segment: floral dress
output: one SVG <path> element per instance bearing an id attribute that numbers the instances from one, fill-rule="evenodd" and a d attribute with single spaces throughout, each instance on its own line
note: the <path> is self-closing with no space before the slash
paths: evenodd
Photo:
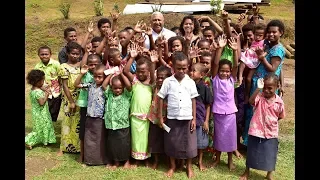
<path id="1" fill-rule="evenodd" d="M 33 127 L 32 132 L 29 133 L 25 138 L 25 143 L 30 146 L 34 146 L 34 145 L 42 143 L 42 144 L 46 145 L 49 143 L 56 143 L 56 138 L 49 109 L 48 102 L 45 102 L 45 104 L 41 106 L 38 101 L 38 99 L 42 98 L 46 95 L 45 94 L 41 89 L 36 89 L 31 91 L 29 95 L 31 100 L 32 112 L 32 121 Z"/>
<path id="2" fill-rule="evenodd" d="M 64 115 L 61 126 L 61 137 L 60 150 L 64 151 L 65 152 L 75 153 L 80 152 L 80 141 L 79 137 L 80 123 L 80 107 L 76 105 L 76 109 L 75 112 L 70 112 L 69 103 L 68 99 L 65 94 L 65 92 L 63 92 L 62 97 L 62 106 L 64 113 Z M 63 69 L 61 79 L 67 79 L 68 81 L 68 87 L 71 95 L 75 103 L 77 101 L 79 94 L 79 90 L 74 87 L 74 83 L 77 77 L 80 73 L 80 67 L 73 67 L 66 63 L 64 63 L 61 65 Z"/>

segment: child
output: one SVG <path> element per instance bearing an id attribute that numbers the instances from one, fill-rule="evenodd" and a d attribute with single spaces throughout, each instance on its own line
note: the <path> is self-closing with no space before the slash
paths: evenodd
<path id="1" fill-rule="evenodd" d="M 233 49 L 234 60 L 233 67 L 231 61 L 224 59 L 220 60 L 222 49 L 226 44 L 225 36 L 218 36 L 218 46 L 214 63 L 211 67 L 212 74 L 213 96 L 214 102 L 213 100 L 212 110 L 214 118 L 214 147 L 216 150 L 216 158 L 213 163 L 211 167 L 216 167 L 220 162 L 221 152 L 227 152 L 228 156 L 228 166 L 230 171 L 235 169 L 232 158 L 233 151 L 237 150 L 237 141 L 236 116 L 237 108 L 235 104 L 234 95 L 234 85 L 237 75 L 238 56 L 237 52 L 238 44 L 232 36 L 229 42 L 229 47 Z"/>
<path id="2" fill-rule="evenodd" d="M 242 180 L 247 180 L 249 177 L 249 172 L 250 168 L 260 170 L 267 171 L 266 179 L 270 180 L 273 179 L 272 173 L 275 169 L 276 162 L 277 158 L 278 148 L 278 132 L 279 128 L 278 121 L 285 117 L 285 110 L 283 101 L 276 93 L 277 88 L 279 79 L 274 73 L 269 73 L 263 78 L 258 79 L 258 83 L 257 88 L 249 99 L 249 103 L 254 107 L 254 113 L 250 123 L 247 150 L 246 169 L 240 178 Z"/>
<path id="3" fill-rule="evenodd" d="M 84 143 L 83 145 L 84 137 L 85 125 L 87 112 L 88 98 L 88 92 L 87 88 L 82 88 L 82 84 L 88 84 L 94 82 L 93 72 L 95 68 L 98 64 L 101 64 L 101 60 L 99 55 L 95 54 L 90 54 L 87 59 L 84 59 L 81 62 L 81 66 L 86 65 L 88 66 L 88 72 L 83 75 L 81 74 L 78 76 L 74 83 L 76 83 L 73 85 L 77 88 L 80 88 L 79 92 L 79 96 L 76 102 L 76 105 L 80 107 L 80 130 L 79 134 L 80 142 L 80 153 L 79 162 L 83 162 L 83 158 L 84 152 L 83 154 L 84 148 L 83 150 Z M 86 54 L 85 53 L 84 58 L 85 58 Z"/>
<path id="4" fill-rule="evenodd" d="M 254 31 L 253 29 L 254 36 L 254 40 L 251 44 L 250 48 L 245 50 L 244 52 L 241 52 L 239 72 L 239 84 L 241 84 L 243 79 L 243 73 L 245 66 L 249 68 L 249 71 L 246 78 L 245 89 L 245 93 L 246 98 L 245 100 L 245 104 L 248 103 L 249 95 L 251 87 L 251 83 L 252 77 L 255 71 L 255 67 L 256 69 L 260 63 L 260 62 L 257 55 L 255 51 L 255 49 L 259 47 L 259 48 L 263 49 L 264 45 L 266 25 L 261 23 L 254 26 Z"/>
<path id="5" fill-rule="evenodd" d="M 181 33 L 179 27 L 176 26 L 170 29 L 170 30 L 175 33 L 176 33 L 177 36 L 181 36 Z"/>
<path id="6" fill-rule="evenodd" d="M 131 155 L 134 159 L 139 160 L 145 160 L 150 157 L 150 153 L 148 151 L 148 141 L 149 125 L 150 123 L 147 119 L 147 114 L 149 111 L 152 99 L 152 89 L 151 85 L 154 81 L 154 74 L 155 63 L 159 57 L 156 56 L 151 58 L 154 62 L 151 64 L 150 60 L 142 57 L 137 60 L 137 64 L 136 75 L 133 75 L 130 71 L 130 67 L 133 61 L 138 55 L 138 44 L 131 44 L 129 49 L 130 53 L 130 57 L 123 71 L 128 78 L 132 84 L 132 99 L 130 109 L 131 137 Z M 148 166 L 148 161 L 145 161 L 147 166 Z M 137 164 L 133 166 L 134 168 Z M 138 163 L 138 161 L 135 162 Z"/>
<path id="7" fill-rule="evenodd" d="M 156 83 L 154 87 L 153 88 L 153 98 L 149 113 L 148 114 L 148 118 L 152 123 L 150 124 L 148 144 L 149 151 L 152 155 L 154 158 L 154 162 L 152 166 L 150 167 L 153 169 L 157 169 L 158 164 L 159 160 L 159 155 L 160 153 L 164 153 L 164 139 L 163 141 L 164 131 L 159 126 L 159 120 L 158 116 L 159 112 L 159 100 L 160 100 L 159 96 L 157 96 L 158 91 L 160 90 L 163 82 L 166 78 L 171 76 L 171 69 L 165 66 L 160 66 L 157 70 Z M 163 104 L 163 110 L 164 112 L 162 114 L 164 119 L 166 119 L 167 111 L 167 105 L 166 98 Z"/>
<path id="8" fill-rule="evenodd" d="M 45 80 L 45 73 L 40 70 L 31 70 L 27 76 L 27 80 L 28 84 L 33 85 L 29 94 L 31 100 L 32 112 L 32 118 L 33 128 L 32 132 L 28 134 L 25 138 L 25 146 L 31 150 L 34 145 L 41 143 L 45 145 L 49 143 L 56 143 L 56 138 L 53 125 L 50 114 L 47 99 L 51 92 L 48 88 L 46 91 L 41 90 Z"/>
<path id="9" fill-rule="evenodd" d="M 116 75 L 111 79 L 112 74 L 108 75 L 104 81 L 102 85 L 106 99 L 104 116 L 107 135 L 106 134 L 107 140 L 107 148 L 108 160 L 115 162 L 111 168 L 114 169 L 118 167 L 120 161 L 125 161 L 124 168 L 129 168 L 130 166 L 129 160 L 130 156 L 131 145 L 129 113 L 130 111 L 130 104 L 132 95 L 131 88 L 131 84 L 127 77 L 122 74 Z M 112 82 L 110 86 L 109 84 L 110 78 Z M 107 164 L 107 168 L 109 168 L 111 164 Z"/>
<path id="10" fill-rule="evenodd" d="M 107 70 L 115 69 L 118 71 L 114 74 L 116 75 L 120 74 L 122 72 L 124 65 L 122 64 L 122 60 L 119 49 L 111 48 L 110 48 L 108 52 L 108 57 L 106 67 Z M 106 75 L 108 75 L 107 73 Z"/>
<path id="11" fill-rule="evenodd" d="M 59 114 L 61 103 L 61 92 L 60 79 L 59 75 L 62 69 L 59 62 L 53 59 L 51 59 L 51 54 L 52 56 L 51 49 L 47 46 L 41 46 L 38 50 L 38 55 L 41 61 L 35 65 L 34 69 L 38 69 L 43 71 L 45 74 L 45 81 L 44 86 L 48 86 L 51 92 L 51 94 L 48 98 L 48 104 L 51 117 L 52 121 L 56 123 Z"/>
<path id="12" fill-rule="evenodd" d="M 203 78 L 207 72 L 208 70 L 204 65 L 200 63 L 197 63 L 192 65 L 191 70 L 191 78 L 195 81 L 197 89 L 198 94 L 200 95 L 196 97 L 196 127 L 197 139 L 198 159 L 198 163 L 200 171 L 206 170 L 205 169 L 202 162 L 203 156 L 203 150 L 207 148 L 209 144 L 209 137 L 208 139 L 209 127 L 210 109 L 212 102 L 212 94 L 208 86 L 204 83 Z"/>
<path id="13" fill-rule="evenodd" d="M 181 51 L 186 55 L 188 55 L 188 47 L 186 43 L 186 42 L 182 36 L 175 36 L 168 39 L 168 46 L 169 54 L 168 54 L 164 56 L 169 58 L 164 60 L 168 65 L 164 64 L 167 66 L 173 67 L 172 60 L 172 53 L 176 52 L 180 52 Z"/>
<path id="14" fill-rule="evenodd" d="M 197 157 L 197 146 L 196 125 L 196 101 L 195 99 L 198 95 L 197 89 L 194 81 L 187 75 L 189 63 L 187 56 L 182 52 L 176 52 L 173 56 L 173 65 L 175 74 L 164 80 L 163 84 L 157 95 L 160 97 L 159 110 L 160 126 L 163 127 L 164 123 L 172 129 L 168 132 L 170 133 L 164 132 L 164 150 L 166 155 L 170 157 L 170 168 L 166 174 L 166 176 L 171 177 L 176 169 L 175 159 L 187 159 L 187 175 L 189 179 L 194 176 L 192 168 L 192 158 Z M 167 119 L 165 122 L 162 114 L 163 102 L 166 97 L 168 103 L 167 112 Z"/>
<path id="15" fill-rule="evenodd" d="M 78 60 L 80 56 L 81 47 L 78 43 L 74 42 L 69 42 L 66 49 L 67 53 L 68 59 L 67 63 L 61 64 L 63 70 L 61 76 L 63 88 L 62 101 L 63 108 L 64 114 L 63 119 L 61 125 L 61 137 L 60 148 L 58 153 L 58 157 L 59 156 L 63 155 L 63 152 L 78 153 L 80 150 L 79 128 L 80 124 L 80 108 L 75 103 L 78 98 L 79 92 L 74 85 L 75 80 L 80 73 L 80 63 Z"/>
<path id="16" fill-rule="evenodd" d="M 210 51 L 211 51 L 210 45 L 210 41 L 206 39 L 201 39 L 200 41 L 199 39 L 198 46 L 200 53 L 204 52 L 205 51 L 209 52 Z"/>
<path id="17" fill-rule="evenodd" d="M 105 147 L 105 133 L 106 135 L 103 118 L 104 114 L 105 99 L 102 84 L 105 78 L 104 71 L 106 67 L 102 64 L 97 64 L 93 70 L 94 82 L 88 83 L 84 83 L 80 84 L 80 81 L 85 74 L 87 74 L 89 69 L 87 65 L 83 65 L 79 74 L 75 82 L 75 86 L 81 88 L 88 88 L 87 113 L 84 130 L 83 149 L 84 149 L 83 158 L 83 162 L 89 165 L 99 165 L 106 164 L 107 162 Z"/>

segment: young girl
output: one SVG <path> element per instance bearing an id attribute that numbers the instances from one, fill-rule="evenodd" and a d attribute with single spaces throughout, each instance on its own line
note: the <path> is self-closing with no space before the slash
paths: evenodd
<path id="1" fill-rule="evenodd" d="M 214 147 L 216 150 L 216 158 L 213 163 L 213 167 L 217 166 L 220 162 L 221 152 L 227 152 L 228 156 L 228 166 L 230 171 L 235 169 L 232 158 L 233 151 L 237 150 L 237 143 L 236 116 L 237 108 L 235 104 L 234 95 L 234 83 L 237 76 L 237 72 L 238 58 L 237 49 L 238 45 L 234 38 L 230 37 L 229 44 L 233 51 L 234 59 L 233 67 L 231 61 L 224 59 L 220 60 L 222 49 L 226 44 L 225 36 L 218 36 L 218 46 L 215 59 L 214 64 L 211 68 L 212 74 L 213 96 L 214 101 L 213 102 L 212 110 L 214 118 Z"/>
<path id="2" fill-rule="evenodd" d="M 61 70 L 62 70 L 59 62 L 51 58 L 52 52 L 51 54 L 51 49 L 47 46 L 41 46 L 38 50 L 38 55 L 41 61 L 35 65 L 34 69 L 38 69 L 43 71 L 45 74 L 45 81 L 44 86 L 48 86 L 51 92 L 51 94 L 48 99 L 48 103 L 49 109 L 51 116 L 53 122 L 56 122 L 59 114 L 61 103 L 61 94 L 60 75 L 59 77 Z"/>
<path id="3" fill-rule="evenodd" d="M 246 169 L 240 178 L 242 180 L 247 180 L 249 176 L 249 172 L 250 168 L 260 170 L 267 171 L 266 179 L 270 180 L 273 179 L 272 173 L 275 169 L 276 162 L 277 158 L 278 148 L 278 132 L 279 128 L 278 121 L 285 117 L 285 109 L 283 100 L 275 93 L 278 87 L 278 83 L 279 79 L 274 73 L 270 73 L 263 78 L 258 79 L 257 88 L 249 99 L 249 103 L 254 107 L 254 113 L 251 120 L 248 134 L 249 134 L 247 146 L 247 150 Z"/>
<path id="4" fill-rule="evenodd" d="M 105 119 L 105 126 L 107 130 L 107 142 L 107 152 L 109 161 L 114 161 L 113 167 L 111 164 L 107 164 L 107 168 L 111 167 L 113 169 L 117 168 L 120 165 L 119 162 L 124 161 L 124 168 L 129 168 L 130 166 L 129 160 L 130 156 L 131 145 L 130 143 L 131 139 L 130 134 L 130 123 L 129 119 L 130 105 L 132 95 L 131 88 L 131 84 L 127 77 L 122 74 L 117 75 L 112 78 L 112 85 L 108 85 L 112 75 L 112 74 L 108 75 L 104 81 L 102 85 L 106 99 L 104 119 Z"/>
<path id="5" fill-rule="evenodd" d="M 106 67 L 107 71 L 105 72 L 107 76 L 108 75 L 109 75 L 111 71 L 114 71 L 114 75 L 118 75 L 122 72 L 124 65 L 122 63 L 121 53 L 120 53 L 119 49 L 114 48 L 110 48 L 108 51 L 108 55 Z"/>
<path id="6" fill-rule="evenodd" d="M 85 74 L 88 73 L 89 68 L 86 64 L 82 66 L 80 74 L 77 78 L 75 82 L 75 87 L 82 88 L 88 88 L 87 113 L 85 124 L 84 133 L 84 140 L 83 150 L 84 148 L 83 159 L 84 163 L 88 165 L 101 165 L 107 163 L 105 147 L 105 130 L 103 117 L 104 111 L 105 100 L 103 91 L 102 84 L 105 78 L 104 72 L 105 68 L 104 64 L 99 64 L 95 66 L 93 72 L 94 82 L 88 83 L 80 83 L 80 81 Z"/>
<path id="7" fill-rule="evenodd" d="M 78 43 L 74 42 L 70 42 L 67 46 L 67 53 L 68 59 L 67 63 L 60 64 L 63 69 L 61 77 L 62 80 L 63 90 L 62 102 L 64 114 L 61 126 L 61 137 L 60 148 L 58 153 L 58 157 L 59 156 L 63 155 L 63 152 L 78 153 L 80 150 L 79 128 L 80 124 L 80 108 L 75 103 L 78 98 L 79 92 L 74 85 L 75 80 L 80 73 L 80 62 L 78 61 L 81 51 L 81 47 Z"/>
<path id="8" fill-rule="evenodd" d="M 204 65 L 200 63 L 197 63 L 192 65 L 191 70 L 191 78 L 195 81 L 197 89 L 199 95 L 196 99 L 196 127 L 197 139 L 198 159 L 198 163 L 200 171 L 202 171 L 206 169 L 203 164 L 202 162 L 203 156 L 203 150 L 207 148 L 209 144 L 209 137 L 208 139 L 209 127 L 210 109 L 212 102 L 212 94 L 208 86 L 204 83 L 203 78 L 207 72 L 208 70 Z"/>
<path id="9" fill-rule="evenodd" d="M 48 89 L 44 92 L 41 88 L 43 86 L 45 79 L 45 73 L 40 70 L 31 70 L 27 76 L 27 82 L 32 86 L 31 90 L 29 94 L 31 100 L 32 112 L 32 118 L 33 128 L 32 132 L 28 134 L 25 138 L 25 146 L 31 150 L 34 145 L 42 143 L 42 144 L 46 145 L 49 143 L 56 143 L 56 138 L 52 121 L 49 109 L 47 100 L 49 95 L 51 94 L 50 89 Z"/>
<path id="10" fill-rule="evenodd" d="M 158 164 L 159 160 L 159 155 L 160 153 L 164 153 L 164 141 L 163 137 L 164 135 L 164 131 L 159 126 L 159 103 L 159 98 L 157 95 L 158 92 L 161 88 L 163 81 L 168 77 L 172 75 L 171 73 L 171 69 L 165 66 L 160 66 L 157 70 L 156 83 L 154 87 L 153 88 L 153 98 L 149 113 L 148 114 L 147 118 L 152 122 L 150 125 L 149 134 L 148 145 L 149 151 L 152 155 L 153 158 L 154 156 L 154 162 L 152 166 L 150 167 L 153 169 L 157 169 Z M 163 104 L 163 110 L 162 114 L 164 119 L 166 119 L 167 106 L 166 99 Z"/>
<path id="11" fill-rule="evenodd" d="M 245 103 L 247 103 L 249 98 L 249 95 L 251 87 L 251 83 L 252 77 L 255 71 L 255 67 L 256 69 L 260 63 L 260 62 L 257 55 L 255 51 L 259 46 L 262 50 L 264 46 L 266 26 L 265 24 L 260 23 L 256 25 L 255 25 L 253 30 L 254 36 L 254 40 L 251 44 L 250 48 L 245 50 L 244 52 L 241 52 L 239 72 L 239 84 L 242 84 L 243 77 L 243 73 L 245 66 L 249 68 L 248 74 L 247 74 L 245 86 L 245 97 L 246 95 Z"/>
<path id="12" fill-rule="evenodd" d="M 76 105 L 80 107 L 80 130 L 79 134 L 80 142 L 80 153 L 79 162 L 83 162 L 84 148 L 83 149 L 84 143 L 83 145 L 84 137 L 85 125 L 87 112 L 88 98 L 88 91 L 87 87 L 83 88 L 78 84 L 88 84 L 94 82 L 93 72 L 95 68 L 98 64 L 101 64 L 101 60 L 99 55 L 95 54 L 90 54 L 88 57 L 88 51 L 87 51 L 84 56 L 84 57 L 81 62 L 81 66 L 86 65 L 88 66 L 88 71 L 83 75 L 80 73 L 74 83 L 75 83 L 74 86 L 78 88 L 80 88 L 78 98 L 76 102 Z"/>
<path id="13" fill-rule="evenodd" d="M 149 111 L 152 99 L 152 89 L 151 85 L 154 81 L 155 69 L 155 63 L 159 57 L 155 56 L 150 59 L 155 62 L 151 64 L 150 60 L 143 57 L 137 60 L 137 64 L 136 75 L 133 75 L 130 71 L 130 67 L 134 59 L 134 58 L 138 56 L 138 45 L 132 43 L 129 49 L 130 53 L 130 57 L 123 71 L 128 78 L 132 84 L 132 98 L 130 110 L 131 134 L 131 155 L 134 159 L 139 160 L 145 160 L 150 157 L 150 153 L 148 151 L 148 144 L 149 122 L 146 117 Z M 148 165 L 148 161 L 146 161 L 146 165 Z"/>

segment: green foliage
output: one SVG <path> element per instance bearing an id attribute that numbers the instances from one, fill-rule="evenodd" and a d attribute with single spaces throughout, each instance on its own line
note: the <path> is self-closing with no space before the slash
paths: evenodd
<path id="1" fill-rule="evenodd" d="M 95 15 L 98 16 L 103 16 L 104 12 L 103 13 L 104 7 L 104 5 L 103 0 L 96 0 L 94 1 L 94 5 Z"/>
<path id="2" fill-rule="evenodd" d="M 62 3 L 59 5 L 59 9 L 60 11 L 63 15 L 64 19 L 69 19 L 69 15 L 70 7 L 71 6 L 70 3 Z"/>
<path id="3" fill-rule="evenodd" d="M 152 12 L 159 12 L 163 13 L 163 11 L 161 11 L 161 8 L 163 4 L 161 3 L 155 3 L 155 5 L 150 7 L 152 8 Z"/>
<path id="4" fill-rule="evenodd" d="M 218 14 L 222 9 L 221 10 L 222 6 L 221 8 L 222 0 L 210 0 L 210 4 L 212 13 L 214 14 Z"/>
<path id="5" fill-rule="evenodd" d="M 118 14 L 120 12 L 119 5 L 116 3 L 114 3 L 113 8 L 113 10 L 117 12 Z"/>

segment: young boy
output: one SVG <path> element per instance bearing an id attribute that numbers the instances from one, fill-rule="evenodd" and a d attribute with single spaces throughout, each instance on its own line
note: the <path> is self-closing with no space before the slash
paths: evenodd
<path id="1" fill-rule="evenodd" d="M 38 69 L 43 71 L 45 74 L 45 86 L 49 86 L 52 95 L 48 97 L 48 101 L 49 109 L 51 115 L 52 121 L 56 122 L 57 120 L 61 104 L 61 88 L 59 80 L 59 72 L 61 71 L 61 67 L 59 62 L 53 59 L 51 59 L 51 54 L 52 56 L 51 49 L 47 46 L 41 46 L 38 50 L 38 55 L 41 60 L 41 62 L 40 62 L 35 65 L 34 69 Z"/>
<path id="2" fill-rule="evenodd" d="M 182 52 L 177 52 L 173 54 L 173 66 L 175 74 L 164 80 L 161 88 L 157 95 L 160 97 L 159 112 L 160 126 L 164 127 L 164 121 L 162 113 L 163 99 L 166 98 L 168 103 L 167 110 L 167 119 L 165 124 L 172 129 L 169 132 L 164 134 L 164 151 L 170 158 L 170 168 L 166 175 L 171 178 L 176 168 L 175 159 L 187 159 L 187 176 L 190 178 L 194 176 L 192 169 L 192 158 L 197 157 L 197 147 L 196 124 L 196 102 L 195 98 L 199 95 L 195 83 L 187 74 L 188 73 L 189 61 L 186 55 Z"/>

